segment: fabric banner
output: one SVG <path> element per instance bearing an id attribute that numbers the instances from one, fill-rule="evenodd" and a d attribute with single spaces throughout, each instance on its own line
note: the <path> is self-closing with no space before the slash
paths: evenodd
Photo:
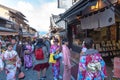
<path id="1" fill-rule="evenodd" d="M 94 14 L 90 16 L 84 17 L 86 18 L 81 19 L 81 28 L 84 29 L 93 29 L 101 27 L 105 27 L 115 24 L 115 13 L 113 8 L 108 8 L 110 9 L 106 9 L 106 10 L 102 12 L 98 12 L 97 14 Z"/>
<path id="2" fill-rule="evenodd" d="M 104 10 L 106 11 L 100 13 L 99 17 L 100 25 L 99 27 L 104 27 L 109 26 L 115 24 L 115 12 L 113 11 L 114 9 L 112 8 L 108 9 Z M 112 9 L 113 9 L 113 10 L 112 10 Z"/>
<path id="3" fill-rule="evenodd" d="M 98 26 L 98 14 L 94 14 L 94 15 L 81 19 L 81 28 L 84 29 L 91 29 L 99 27 Z"/>

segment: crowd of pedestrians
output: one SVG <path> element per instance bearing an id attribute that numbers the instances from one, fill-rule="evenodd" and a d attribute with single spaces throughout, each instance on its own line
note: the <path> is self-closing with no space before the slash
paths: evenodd
<path id="1" fill-rule="evenodd" d="M 38 79 L 39 80 L 46 80 L 47 76 L 46 73 L 50 65 L 51 66 L 52 66 L 53 79 L 50 80 L 71 80 L 71 59 L 70 61 L 71 55 L 70 50 L 68 47 L 68 41 L 65 37 L 65 39 L 60 39 L 56 37 L 51 37 L 53 38 L 49 39 L 46 37 L 45 38 L 41 38 L 37 39 L 34 41 L 26 41 L 20 42 L 22 41 L 18 41 L 14 38 L 7 42 L 6 45 L 6 50 L 0 54 L 0 61 L 2 61 L 0 64 L 0 71 L 5 70 L 6 76 L 6 80 L 16 80 L 17 77 L 22 78 L 26 77 L 25 76 L 25 73 L 21 74 L 21 67 L 23 66 L 26 71 L 30 69 L 37 71 Z M 90 38 L 86 38 L 84 41 L 82 51 L 81 49 L 80 58 L 78 73 L 78 76 L 77 80 L 104 80 L 104 79 L 106 75 L 106 66 L 104 61 L 98 51 L 93 48 L 94 44 L 94 41 Z M 62 64 L 64 68 L 63 74 L 61 77 L 60 72 L 60 65 Z M 18 70 L 19 72 L 18 76 L 16 76 L 16 73 Z M 62 59 L 62 63 L 61 61 Z M 2 43 L 1 44 L 2 46 Z"/>

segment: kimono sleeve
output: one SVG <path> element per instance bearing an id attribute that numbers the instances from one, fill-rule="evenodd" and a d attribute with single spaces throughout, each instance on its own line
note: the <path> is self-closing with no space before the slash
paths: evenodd
<path id="1" fill-rule="evenodd" d="M 100 59 L 101 67 L 101 76 L 103 77 L 107 76 L 106 67 L 105 61 L 103 60 L 101 56 L 100 55 L 101 61 Z"/>
<path id="2" fill-rule="evenodd" d="M 86 56 L 80 56 L 79 66 L 78 73 L 78 80 L 84 80 L 85 79 L 86 69 Z"/>

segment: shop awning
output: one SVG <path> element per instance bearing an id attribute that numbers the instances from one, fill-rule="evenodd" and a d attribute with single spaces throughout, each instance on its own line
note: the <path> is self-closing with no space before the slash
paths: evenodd
<path id="1" fill-rule="evenodd" d="M 86 18 L 81 19 L 81 28 L 84 29 L 91 29 L 96 28 L 105 27 L 115 24 L 115 12 L 113 11 L 114 9 L 115 8 L 111 7 L 107 9 L 106 8 L 103 12 L 99 12 L 90 16 L 84 17 Z M 111 8 L 112 8 L 112 9 L 111 10 Z"/>
<path id="2" fill-rule="evenodd" d="M 18 32 L 1 32 L 0 30 L 0 35 L 7 35 L 5 36 L 11 35 L 15 35 L 13 36 L 18 35 L 19 35 Z"/>
<path id="3" fill-rule="evenodd" d="M 64 19 L 69 17 L 73 15 L 76 15 L 82 11 L 87 7 L 93 5 L 95 5 L 97 2 L 97 0 L 90 1 L 88 0 L 81 0 L 79 1 L 69 9 L 61 15 L 61 19 L 56 22 L 57 23 L 61 21 L 61 20 L 65 20 Z"/>

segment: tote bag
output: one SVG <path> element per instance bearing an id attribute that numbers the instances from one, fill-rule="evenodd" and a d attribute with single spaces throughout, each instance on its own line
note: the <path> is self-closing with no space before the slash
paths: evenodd
<path id="1" fill-rule="evenodd" d="M 56 63 L 56 59 L 55 61 L 53 57 L 54 57 L 54 54 L 52 53 L 50 54 L 49 63 Z"/>

